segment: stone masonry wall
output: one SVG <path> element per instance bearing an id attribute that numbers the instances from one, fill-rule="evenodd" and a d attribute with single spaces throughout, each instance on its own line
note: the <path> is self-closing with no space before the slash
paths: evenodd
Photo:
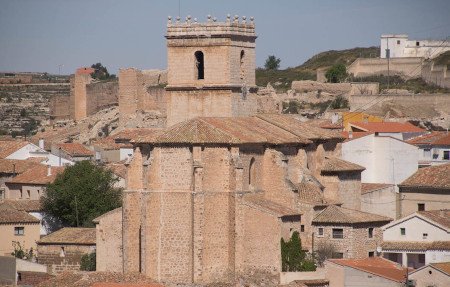
<path id="1" fill-rule="evenodd" d="M 96 271 L 123 272 L 123 255 L 122 214 L 121 208 L 113 213 L 101 218 L 99 224 L 96 225 Z"/>
<path id="2" fill-rule="evenodd" d="M 86 112 L 88 116 L 92 115 L 105 108 L 118 104 L 118 84 L 117 80 L 112 82 L 103 82 L 91 83 L 86 85 Z"/>
<path id="3" fill-rule="evenodd" d="M 48 266 L 48 272 L 51 274 L 58 274 L 64 271 L 71 271 L 80 270 L 81 258 L 83 255 L 91 253 L 95 250 L 95 245 L 52 245 L 44 245 L 40 244 L 37 248 L 37 255 L 39 264 L 43 264 Z M 61 257 L 62 246 L 64 248 L 64 252 L 65 256 Z"/>

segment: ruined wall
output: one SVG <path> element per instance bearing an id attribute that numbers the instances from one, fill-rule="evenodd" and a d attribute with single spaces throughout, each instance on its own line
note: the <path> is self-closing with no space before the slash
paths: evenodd
<path id="1" fill-rule="evenodd" d="M 87 117 L 87 100 L 86 85 L 92 82 L 92 77 L 88 74 L 77 74 L 77 73 L 73 76 L 71 76 L 70 81 L 71 90 L 70 93 L 70 115 L 72 119 L 76 120 L 80 120 Z"/>
<path id="2" fill-rule="evenodd" d="M 388 59 L 380 58 L 358 58 L 347 68 L 347 72 L 352 75 L 356 77 L 361 77 L 380 74 L 387 75 L 388 67 Z M 399 75 L 408 79 L 411 78 L 420 77 L 422 68 L 421 69 L 423 58 L 391 58 L 389 61 L 389 65 L 390 75 Z"/>
<path id="3" fill-rule="evenodd" d="M 60 120 L 69 119 L 70 117 L 70 97 L 68 96 L 54 96 L 49 100 L 50 119 L 56 121 Z"/>
<path id="4" fill-rule="evenodd" d="M 448 88 L 450 88 L 450 72 L 448 71 L 449 65 L 437 65 L 436 66 L 434 62 L 426 62 L 422 67 L 422 72 L 421 77 L 428 83 L 437 85 L 441 87 Z"/>
<path id="5" fill-rule="evenodd" d="M 370 95 L 379 93 L 379 83 L 371 82 L 360 82 L 338 83 L 329 83 L 307 80 L 302 81 L 293 81 L 291 86 L 295 91 L 304 93 L 311 92 L 319 92 L 317 91 L 333 94 L 358 95 Z"/>
<path id="6" fill-rule="evenodd" d="M 86 85 L 86 112 L 87 116 L 92 115 L 105 108 L 118 104 L 118 89 L 119 89 L 117 80 L 112 82 L 101 82 L 91 83 Z"/>
<path id="7" fill-rule="evenodd" d="M 58 274 L 65 271 L 73 271 L 80 270 L 81 258 L 83 255 L 91 253 L 95 251 L 95 245 L 91 246 L 91 245 L 45 245 L 40 244 L 37 248 L 38 263 L 42 264 L 47 265 L 49 273 L 53 275 Z M 61 256 L 62 246 L 64 249 L 64 256 Z"/>

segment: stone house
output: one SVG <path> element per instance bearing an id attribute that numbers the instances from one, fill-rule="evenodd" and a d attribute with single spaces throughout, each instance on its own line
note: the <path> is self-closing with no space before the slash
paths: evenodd
<path id="1" fill-rule="evenodd" d="M 410 139 L 408 143 L 415 145 L 419 148 L 419 167 L 426 167 L 432 165 L 436 165 L 441 164 L 450 163 L 450 135 L 446 132 L 440 132 L 437 131 Z"/>
<path id="2" fill-rule="evenodd" d="M 94 152 L 90 150 L 83 145 L 79 143 L 60 143 L 52 145 L 51 150 L 52 154 L 56 155 L 61 158 L 63 158 L 75 162 L 87 160 L 92 160 L 94 156 Z"/>
<path id="3" fill-rule="evenodd" d="M 399 202 L 398 211 L 401 218 L 417 211 L 432 210 L 447 209 L 450 205 L 450 163 L 441 165 L 426 167 L 420 169 L 398 185 L 399 187 Z"/>
<path id="4" fill-rule="evenodd" d="M 96 232 L 95 228 L 68 228 L 66 227 L 41 238 L 37 243 L 37 262 L 47 266 L 49 274 L 57 274 L 67 270 L 80 270 L 81 258 L 83 255 L 95 252 L 96 246 Z"/>
<path id="5" fill-rule="evenodd" d="M 387 217 L 332 205 L 330 205 L 316 216 L 312 221 L 314 238 L 313 250 L 316 251 L 320 250 L 329 244 L 333 246 L 334 251 L 333 258 L 362 258 L 373 257 L 377 255 L 377 247 L 381 246 L 382 238 L 382 232 L 381 227 L 393 220 Z"/>
<path id="6" fill-rule="evenodd" d="M 400 199 L 399 194 L 395 191 L 395 187 L 393 184 L 375 183 L 361 183 L 361 211 L 368 212 L 380 215 L 387 216 L 394 219 L 398 219 L 399 215 L 397 211 L 397 203 Z"/>
<path id="7" fill-rule="evenodd" d="M 411 268 L 420 268 L 427 264 L 450 261 L 450 209 L 444 210 L 420 211 L 395 221 L 383 227 L 383 241 L 382 248 L 383 256 L 388 259 Z"/>
<path id="8" fill-rule="evenodd" d="M 401 287 L 406 286 L 407 270 L 388 260 L 378 257 L 373 258 L 357 259 L 330 259 L 326 261 L 326 276 L 329 281 L 329 287 L 357 286 L 378 287 Z"/>
<path id="9" fill-rule="evenodd" d="M 443 287 L 450 286 L 450 262 L 444 262 L 442 263 L 432 263 L 413 271 L 409 274 L 408 278 L 414 282 L 416 287 L 426 287 L 430 286 L 439 287 Z"/>
<path id="10" fill-rule="evenodd" d="M 24 172 L 30 168 L 34 168 L 40 164 L 32 160 L 18 160 L 4 159 L 0 159 L 0 200 L 5 199 L 6 197 L 6 187 L 5 182 L 20 174 Z"/>
<path id="11" fill-rule="evenodd" d="M 24 211 L 18 210 L 8 204 L 0 204 L 0 255 L 10 256 L 14 249 L 14 244 L 20 244 L 21 247 L 28 250 L 32 247 L 36 251 L 36 242 L 40 237 L 40 221 L 36 218 Z"/>

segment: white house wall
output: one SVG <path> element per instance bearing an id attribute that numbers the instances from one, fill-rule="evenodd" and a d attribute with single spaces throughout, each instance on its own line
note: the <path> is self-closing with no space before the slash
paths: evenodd
<path id="1" fill-rule="evenodd" d="M 60 161 L 59 157 L 48 152 L 31 143 L 30 143 L 16 151 L 7 157 L 5 158 L 8 159 L 25 160 L 31 157 L 42 157 L 43 159 L 47 159 L 45 163 L 46 164 L 48 164 L 52 166 L 60 166 Z M 74 162 L 61 158 L 61 165 L 72 165 L 73 163 Z"/>
<path id="2" fill-rule="evenodd" d="M 446 241 L 450 241 L 450 233 L 443 229 L 419 217 L 415 216 L 401 222 L 402 219 L 398 220 L 399 224 L 391 223 L 393 225 L 386 228 L 383 233 L 383 241 L 403 241 L 408 242 L 412 241 L 419 242 Z M 405 235 L 400 235 L 400 228 L 405 228 Z M 423 233 L 427 233 L 428 235 L 426 239 L 423 239 Z"/>

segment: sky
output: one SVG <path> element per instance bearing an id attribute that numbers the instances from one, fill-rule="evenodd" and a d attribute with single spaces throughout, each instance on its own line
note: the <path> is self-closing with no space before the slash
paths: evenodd
<path id="1" fill-rule="evenodd" d="M 262 0 L 121 0 L 0 0 L 0 71 L 22 71 L 70 74 L 78 67 L 89 66 L 100 61 L 111 73 L 117 73 L 119 68 L 134 67 L 140 69 L 165 69 L 167 60 L 165 36 L 167 16 L 176 17 L 180 13 L 183 20 L 188 14 L 203 22 L 209 14 L 224 22 L 227 14 L 254 17 L 258 37 L 256 41 L 256 64 L 261 67 L 269 54 L 281 58 L 281 68 L 298 66 L 318 52 L 359 47 L 379 46 L 381 34 L 408 34 L 411 39 L 444 39 L 450 36 L 450 0 Z"/>

